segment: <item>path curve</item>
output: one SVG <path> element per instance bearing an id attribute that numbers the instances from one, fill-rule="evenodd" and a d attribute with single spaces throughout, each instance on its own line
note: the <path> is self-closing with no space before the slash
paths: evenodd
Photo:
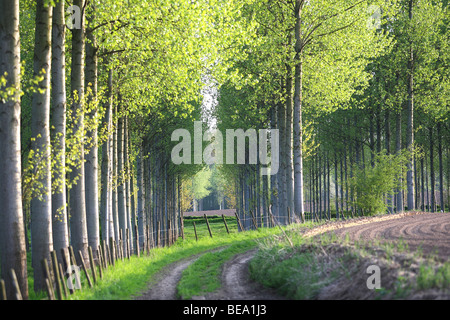
<path id="1" fill-rule="evenodd" d="M 149 289 L 140 296 L 136 297 L 136 300 L 177 300 L 177 285 L 181 278 L 183 271 L 193 262 L 198 259 L 199 255 L 196 255 L 189 258 L 178 261 L 167 266 L 162 271 L 158 273 L 154 280 L 151 283 Z"/>
<path id="2" fill-rule="evenodd" d="M 203 296 L 197 297 L 193 297 L 193 299 L 205 300 L 282 300 L 286 298 L 279 295 L 273 290 L 265 287 L 258 283 L 250 279 L 249 268 L 249 263 L 256 253 L 257 249 L 253 249 L 244 253 L 236 255 L 224 264 L 222 272 L 222 288 L 213 293 L 209 293 Z"/>

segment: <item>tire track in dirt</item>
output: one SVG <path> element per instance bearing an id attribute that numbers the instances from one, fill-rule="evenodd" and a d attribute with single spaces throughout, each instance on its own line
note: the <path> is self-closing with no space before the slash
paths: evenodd
<path id="1" fill-rule="evenodd" d="M 442 260 L 448 260 L 450 253 L 450 213 L 423 213 L 417 214 L 406 215 L 400 218 L 354 226 L 346 227 L 331 231 L 339 236 L 343 236 L 348 235 L 352 241 L 363 240 L 363 241 L 376 240 L 392 242 L 402 241 L 408 245 L 410 251 L 415 251 L 420 248 L 425 255 L 436 253 L 438 258 Z"/>
<path id="2" fill-rule="evenodd" d="M 135 300 L 177 300 L 177 285 L 181 278 L 183 270 L 184 270 L 192 263 L 200 257 L 197 255 L 189 258 L 178 261 L 169 265 L 159 272 L 155 278 L 151 283 L 149 289 L 140 296 L 136 297 Z"/>
<path id="3" fill-rule="evenodd" d="M 251 280 L 249 272 L 249 262 L 254 256 L 257 250 L 254 249 L 235 256 L 224 264 L 222 272 L 222 287 L 218 291 L 198 297 L 193 297 L 193 299 L 202 300 L 284 300 L 285 298 L 279 295 L 273 290 L 265 287 L 258 283 Z"/>

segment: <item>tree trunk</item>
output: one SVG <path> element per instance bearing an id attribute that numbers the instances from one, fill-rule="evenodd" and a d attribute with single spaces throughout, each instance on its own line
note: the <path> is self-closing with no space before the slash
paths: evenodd
<path id="1" fill-rule="evenodd" d="M 303 42 L 301 36 L 301 14 L 303 1 L 299 0 L 296 0 L 295 13 L 296 22 L 295 27 L 295 37 L 296 43 L 295 47 L 296 51 L 295 78 L 294 101 L 293 127 L 294 165 L 294 205 L 295 215 L 299 216 L 303 216 L 304 212 L 304 201 L 303 197 L 304 193 L 303 187 L 303 157 L 302 148 L 303 144 L 302 131 L 302 70 L 303 63 L 302 61 L 303 49 Z"/>
<path id="2" fill-rule="evenodd" d="M 138 194 L 137 198 L 138 202 L 137 204 L 138 220 L 138 228 L 139 236 L 138 236 L 140 248 L 143 248 L 144 244 L 145 235 L 146 227 L 145 229 L 146 224 L 145 209 L 146 204 L 145 197 L 144 175 L 144 171 L 143 150 L 142 152 L 143 147 L 142 146 L 137 158 L 137 180 Z"/>
<path id="3" fill-rule="evenodd" d="M 425 183 L 424 166 L 424 158 L 421 158 L 421 204 L 422 202 L 421 207 L 422 211 L 425 211 Z"/>
<path id="4" fill-rule="evenodd" d="M 438 148 L 439 168 L 439 176 L 440 196 L 440 211 L 443 212 L 445 211 L 444 196 L 444 186 L 443 171 L 443 167 L 442 146 L 442 139 L 441 122 L 437 123 L 438 144 Z"/>
<path id="5" fill-rule="evenodd" d="M 118 183 L 117 195 L 118 201 L 118 206 L 119 228 L 119 234 L 122 233 L 123 238 L 126 232 L 127 224 L 126 197 L 124 173 L 124 118 L 119 115 L 118 124 L 118 137 L 117 141 L 118 145 L 118 177 L 117 175 Z M 126 254 L 126 245 L 125 241 L 122 242 L 123 246 L 124 254 Z M 121 101 L 119 97 L 119 104 L 121 104 Z"/>
<path id="6" fill-rule="evenodd" d="M 43 0 L 36 1 L 36 21 L 34 55 L 34 75 L 37 76 L 44 70 L 43 81 L 39 83 L 39 89 L 43 91 L 33 93 L 32 104 L 32 116 L 31 125 L 33 141 L 32 148 L 35 152 L 37 171 L 36 182 L 40 185 L 37 190 L 32 190 L 38 192 L 39 196 L 34 196 L 31 202 L 31 212 L 32 212 L 31 223 L 32 264 L 34 271 L 34 288 L 36 292 L 44 290 L 46 286 L 42 263 L 42 259 L 46 259 L 50 262 L 50 253 L 53 249 L 51 196 L 52 192 L 51 183 L 50 122 L 50 95 L 51 53 L 51 37 L 52 15 L 53 7 L 45 5 Z"/>
<path id="7" fill-rule="evenodd" d="M 23 299 L 28 299 L 27 267 L 25 239 L 22 206 L 21 167 L 20 114 L 21 110 L 20 99 L 20 44 L 19 21 L 19 0 L 1 0 L 0 5 L 0 75 L 6 74 L 7 86 L 16 88 L 13 96 L 6 100 L 0 99 L 0 169 L 0 218 L 0 247 L 1 277 L 5 282 L 7 298 L 15 299 L 14 289 L 10 273 L 11 268 L 15 270 Z"/>
<path id="8" fill-rule="evenodd" d="M 409 151 L 413 151 L 414 137 L 414 92 L 413 88 L 414 84 L 414 57 L 413 46 L 411 42 L 410 47 L 410 54 L 408 62 L 408 88 L 407 111 L 407 122 L 406 147 Z M 415 202 L 414 199 L 414 176 L 413 165 L 414 159 L 412 155 L 408 163 L 407 168 L 407 206 L 408 210 L 413 210 Z M 412 15 L 413 0 L 409 0 L 409 19 L 412 20 Z"/>
<path id="9" fill-rule="evenodd" d="M 396 191 L 396 207 L 397 213 L 404 211 L 403 202 L 402 177 L 402 172 L 399 173 L 400 177 L 398 183 L 399 185 Z M 400 111 L 397 115 L 396 122 L 396 152 L 398 155 L 401 151 L 401 124 L 402 116 L 401 118 L 401 113 Z"/>
<path id="10" fill-rule="evenodd" d="M 71 92 L 74 93 L 72 109 L 75 117 L 74 130 L 74 134 L 80 136 L 78 155 L 79 164 L 73 166 L 70 177 L 72 181 L 76 181 L 70 190 L 71 234 L 72 245 L 75 252 L 81 251 L 85 261 L 88 261 L 88 240 L 86 216 L 84 154 L 84 145 L 81 140 L 84 135 L 84 108 L 83 104 L 84 96 L 84 66 L 85 40 L 84 36 L 85 30 L 84 14 L 81 14 L 81 29 L 72 29 L 72 54 L 71 77 Z M 85 0 L 74 0 L 74 5 L 84 9 Z M 78 258 L 76 262 L 82 264 Z"/>
<path id="11" fill-rule="evenodd" d="M 86 53 L 86 67 L 85 71 L 86 75 L 85 87 L 91 90 L 87 100 L 89 108 L 88 117 L 94 120 L 93 126 L 87 129 L 86 136 L 88 143 L 89 149 L 85 157 L 85 187 L 88 243 L 92 248 L 97 248 L 100 242 L 99 227 L 99 212 L 98 179 L 98 145 L 97 120 L 98 114 L 97 104 L 98 54 L 98 48 L 96 38 L 91 30 L 92 16 L 95 11 L 95 5 L 91 3 L 88 6 L 91 13 L 88 20 L 89 28 L 87 32 Z"/>
<path id="12" fill-rule="evenodd" d="M 335 197 L 336 215 L 336 219 L 338 220 L 340 219 L 339 214 L 339 210 L 338 195 L 339 191 L 338 186 L 338 165 L 337 154 L 335 151 L 334 158 L 335 162 L 334 160 L 335 165 L 334 166 L 335 174 L 334 179 L 335 177 Z"/>
<path id="13" fill-rule="evenodd" d="M 279 158 L 280 162 L 280 166 L 277 177 L 278 177 L 279 197 L 279 222 L 286 225 L 287 217 L 287 197 L 286 174 L 286 124 L 286 107 L 282 104 L 278 104 L 278 120 L 277 122 L 279 131 L 280 141 L 280 153 Z"/>
<path id="14" fill-rule="evenodd" d="M 100 215 L 102 231 L 102 240 L 105 240 L 109 244 L 110 237 L 114 237 L 114 230 L 110 228 L 112 213 L 112 175 L 111 160 L 112 120 L 112 81 L 113 71 L 111 68 L 109 71 L 106 110 L 104 121 L 104 125 L 107 129 L 107 137 L 102 146 L 101 183 L 101 196 Z"/>
<path id="15" fill-rule="evenodd" d="M 435 180 L 434 159 L 434 146 L 433 133 L 433 129 L 430 125 L 429 130 L 429 136 L 430 166 L 430 172 L 431 202 L 431 208 L 430 212 L 435 212 L 435 205 L 436 207 L 435 198 Z"/>
<path id="16" fill-rule="evenodd" d="M 279 202 L 278 198 L 279 191 L 278 180 L 276 175 L 272 174 L 270 180 L 270 187 L 271 191 L 270 202 L 272 206 L 272 212 L 273 216 L 278 216 L 278 211 L 279 205 L 278 207 Z M 275 129 L 277 126 L 277 114 L 276 107 L 273 107 L 271 113 L 271 128 Z"/>
<path id="17" fill-rule="evenodd" d="M 128 122 L 128 118 L 126 115 L 124 125 L 124 155 L 125 177 L 125 183 L 126 203 L 127 220 L 126 222 L 129 234 L 130 240 L 130 245 L 129 247 L 131 252 L 133 252 L 134 245 L 131 239 L 133 239 L 134 228 L 132 223 L 133 217 L 133 213 L 131 210 L 131 185 L 132 181 L 131 176 L 131 171 L 129 157 L 129 133 Z"/>
<path id="18" fill-rule="evenodd" d="M 66 149 L 66 94 L 65 51 L 65 25 L 64 16 L 65 14 L 64 1 L 58 1 L 53 11 L 52 40 L 52 64 L 51 68 L 52 72 L 52 113 L 51 124 L 54 129 L 51 131 L 52 141 L 57 141 L 53 148 L 53 152 L 59 167 L 55 171 L 52 185 L 57 185 L 57 190 L 52 196 L 52 209 L 53 247 L 57 254 L 58 260 L 62 262 L 61 249 L 69 247 L 68 221 L 66 204 L 67 200 L 66 187 L 66 175 L 65 171 L 66 163 L 65 155 Z"/>
<path id="19" fill-rule="evenodd" d="M 289 207 L 291 214 L 295 214 L 294 205 L 294 178 L 293 155 L 293 141 L 292 137 L 293 129 L 293 111 L 292 88 L 292 69 L 290 65 L 286 65 L 287 72 L 286 79 L 286 145 L 285 149 L 286 163 L 286 170 L 287 198 L 287 206 Z"/>
<path id="20" fill-rule="evenodd" d="M 391 148 L 390 146 L 391 140 L 390 117 L 390 113 L 389 109 L 386 109 L 385 114 L 385 144 L 386 154 L 389 155 L 391 154 Z M 387 205 L 389 213 L 393 214 L 393 197 L 391 191 L 387 196 Z"/>
<path id="21" fill-rule="evenodd" d="M 112 184 L 112 210 L 114 230 L 114 234 L 117 244 L 119 240 L 119 224 L 118 201 L 118 137 L 119 133 L 118 126 L 118 117 L 117 106 L 114 106 L 114 115 L 113 117 L 114 121 L 113 123 L 114 127 L 113 131 L 112 154 L 113 186 Z"/>

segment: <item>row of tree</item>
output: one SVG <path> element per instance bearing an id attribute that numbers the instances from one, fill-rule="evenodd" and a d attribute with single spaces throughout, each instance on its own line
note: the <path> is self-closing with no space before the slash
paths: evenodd
<path id="1" fill-rule="evenodd" d="M 288 1 L 277 3 L 270 1 L 256 1 L 242 9 L 242 23 L 257 36 L 242 45 L 241 55 L 230 57 L 233 66 L 228 69 L 230 76 L 220 88 L 216 113 L 219 129 L 234 128 L 277 128 L 280 133 L 279 154 L 280 168 L 277 174 L 269 177 L 261 176 L 261 166 L 224 166 L 223 170 L 236 181 L 235 191 L 238 209 L 244 217 L 252 212 L 268 221 L 267 206 L 272 204 L 272 212 L 280 222 L 286 223 L 290 214 L 301 219 L 306 212 L 314 219 L 355 215 L 426 208 L 436 211 L 435 192 L 436 171 L 439 178 L 439 209 L 443 211 L 448 190 L 449 82 L 448 64 L 449 58 L 448 1 L 401 0 L 385 2 L 365 1 L 355 3 L 323 1 L 314 2 Z M 439 159 L 436 167 L 435 154 Z"/>
<path id="2" fill-rule="evenodd" d="M 61 259 L 61 249 L 70 245 L 88 261 L 88 246 L 97 247 L 101 241 L 125 239 L 127 232 L 142 244 L 149 236 L 153 245 L 166 245 L 180 234 L 181 196 L 183 182 L 200 170 L 202 166 L 175 166 L 170 160 L 171 141 L 170 132 L 177 128 L 191 128 L 193 121 L 201 118 L 202 89 L 205 85 L 203 77 L 215 59 L 216 49 L 212 44 L 212 35 L 217 32 L 213 23 L 222 10 L 233 4 L 222 1 L 197 2 L 185 1 L 103 1 L 75 0 L 67 7 L 65 1 L 2 0 L 0 9 L 1 65 L 0 137 L 1 159 L 0 179 L 1 191 L 0 229 L 1 277 L 6 280 L 7 296 L 13 296 L 10 270 L 15 269 L 23 297 L 28 298 L 27 249 L 30 249 L 35 291 L 43 290 L 45 285 L 41 261 L 49 258 L 54 249 Z"/>

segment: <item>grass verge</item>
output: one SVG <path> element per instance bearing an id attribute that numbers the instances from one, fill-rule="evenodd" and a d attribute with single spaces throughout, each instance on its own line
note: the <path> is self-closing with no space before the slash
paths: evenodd
<path id="1" fill-rule="evenodd" d="M 348 238 L 343 239 L 327 234 L 310 238 L 303 238 L 298 231 L 292 230 L 287 234 L 292 239 L 293 247 L 283 238 L 276 235 L 259 242 L 259 251 L 250 264 L 250 273 L 253 279 L 268 287 L 275 288 L 280 294 L 293 299 L 419 299 L 450 298 L 450 262 L 443 263 L 432 257 L 423 257 L 420 252 L 410 253 L 406 244 L 401 241 L 394 243 L 382 243 L 378 241 L 349 243 Z M 380 268 L 381 285 L 380 289 L 369 289 L 368 284 L 370 275 L 368 267 L 374 265 Z"/>

